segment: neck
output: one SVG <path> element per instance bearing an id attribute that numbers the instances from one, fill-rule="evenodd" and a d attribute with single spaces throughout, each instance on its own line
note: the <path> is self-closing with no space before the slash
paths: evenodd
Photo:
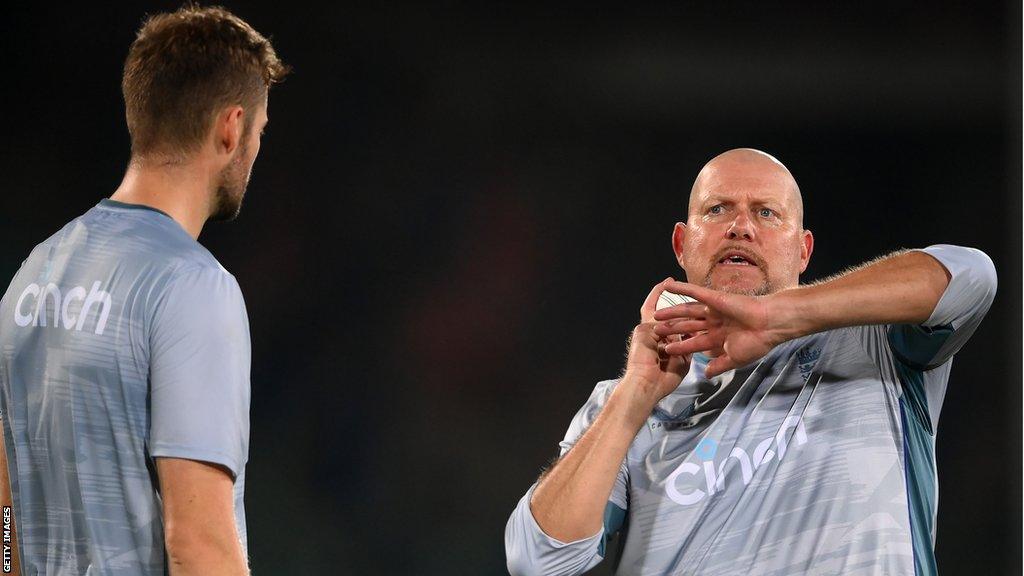
<path id="1" fill-rule="evenodd" d="M 189 234 L 196 240 L 209 216 L 211 184 L 207 172 L 194 163 L 166 164 L 149 163 L 133 159 L 120 185 L 110 198 L 116 201 L 147 206 L 163 211 L 176 221 Z"/>

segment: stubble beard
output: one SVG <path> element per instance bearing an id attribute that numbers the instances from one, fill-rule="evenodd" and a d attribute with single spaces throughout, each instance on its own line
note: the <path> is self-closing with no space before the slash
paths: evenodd
<path id="1" fill-rule="evenodd" d="M 209 221 L 221 222 L 234 220 L 239 214 L 250 176 L 243 165 L 243 160 L 247 155 L 247 145 L 243 144 L 238 150 L 234 158 L 219 174 L 217 186 L 214 192 L 213 205 Z"/>
<path id="2" fill-rule="evenodd" d="M 723 287 L 716 285 L 713 281 L 712 277 L 715 268 L 713 265 L 704 278 L 702 285 L 706 288 L 718 291 L 735 294 L 750 296 L 763 296 L 773 293 L 775 290 L 764 271 L 760 270 L 763 276 L 761 284 L 753 288 L 747 289 L 740 289 L 732 285 L 728 285 Z"/>

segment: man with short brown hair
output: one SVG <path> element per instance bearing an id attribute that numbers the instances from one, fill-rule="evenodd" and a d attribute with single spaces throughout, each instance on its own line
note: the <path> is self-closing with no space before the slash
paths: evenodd
<path id="1" fill-rule="evenodd" d="M 268 89 L 288 72 L 265 37 L 227 10 L 189 5 L 175 12 L 153 16 L 142 27 L 126 58 L 122 85 L 132 143 L 131 163 L 115 193 L 37 246 L 21 266 L 0 303 L 0 408 L 10 477 L 23 571 L 27 574 L 184 575 L 248 573 L 243 498 L 248 445 L 250 344 L 246 308 L 237 282 L 197 240 L 206 220 L 230 220 L 238 214 L 266 122 Z"/>

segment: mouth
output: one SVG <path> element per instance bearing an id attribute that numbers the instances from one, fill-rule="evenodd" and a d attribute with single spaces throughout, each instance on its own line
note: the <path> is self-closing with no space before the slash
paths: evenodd
<path id="1" fill-rule="evenodd" d="M 729 251 L 717 261 L 718 265 L 742 267 L 758 267 L 757 262 L 750 256 L 738 251 Z"/>

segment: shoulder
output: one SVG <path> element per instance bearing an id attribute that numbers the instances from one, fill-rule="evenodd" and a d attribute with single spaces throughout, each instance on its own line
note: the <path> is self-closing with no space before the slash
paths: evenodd
<path id="1" fill-rule="evenodd" d="M 246 315 L 244 301 L 237 279 L 217 261 L 206 249 L 189 237 L 191 243 L 181 242 L 176 245 L 165 245 L 156 250 L 150 259 L 140 266 L 149 271 L 141 276 L 151 276 L 151 291 L 147 297 L 149 317 L 177 323 L 186 319 L 193 321 L 225 321 Z"/>
<path id="2" fill-rule="evenodd" d="M 181 274 L 192 274 L 201 269 L 226 272 L 213 255 L 168 215 L 155 209 L 104 201 L 67 225 L 83 228 L 88 241 L 97 243 L 97 247 L 130 261 L 137 260 L 141 264 L 162 269 L 171 278 Z"/>
<path id="3" fill-rule="evenodd" d="M 944 244 L 936 244 L 919 250 L 938 260 L 946 269 L 950 275 L 951 279 L 957 282 L 962 290 L 977 291 L 994 294 L 998 282 L 995 266 L 991 258 L 984 252 L 976 248 Z"/>
<path id="4" fill-rule="evenodd" d="M 196 264 L 181 267 L 167 277 L 149 312 L 154 333 L 166 336 L 162 341 L 174 340 L 176 335 L 186 333 L 197 342 L 206 342 L 215 347 L 230 342 L 248 342 L 248 316 L 243 296 L 235 278 L 219 265 Z"/>
<path id="5" fill-rule="evenodd" d="M 917 250 L 927 253 L 932 256 L 941 261 L 953 261 L 966 263 L 987 268 L 994 268 L 991 258 L 983 251 L 977 248 L 948 244 L 935 244 Z"/>
<path id="6" fill-rule="evenodd" d="M 173 283 L 186 281 L 190 279 L 202 279 L 209 282 L 222 283 L 238 287 L 237 280 L 207 249 L 196 242 L 192 245 L 185 247 L 182 251 L 167 255 L 166 260 L 168 275 L 168 281 Z"/>
<path id="7" fill-rule="evenodd" d="M 603 408 L 612 392 L 619 382 L 619 379 L 600 381 L 592 391 L 588 398 L 576 413 L 570 427 L 569 436 L 577 436 L 583 432 L 594 420 Z"/>
<path id="8" fill-rule="evenodd" d="M 200 276 L 235 281 L 234 277 L 205 247 L 182 231 L 182 234 L 167 234 L 151 255 L 152 259 L 162 264 L 167 271 L 168 279 L 172 281 L 193 276 Z"/>
<path id="9" fill-rule="evenodd" d="M 607 402 L 608 398 L 621 381 L 617 378 L 615 379 L 601 381 L 596 384 L 587 402 L 587 406 L 592 406 L 598 408 L 603 406 Z"/>
<path id="10" fill-rule="evenodd" d="M 242 294 L 236 278 L 215 260 L 211 258 L 210 260 L 178 262 L 173 268 L 168 271 L 164 280 L 161 292 L 162 296 L 161 300 L 169 300 L 186 301 L 194 308 L 214 310 L 229 304 L 244 304 Z"/>

